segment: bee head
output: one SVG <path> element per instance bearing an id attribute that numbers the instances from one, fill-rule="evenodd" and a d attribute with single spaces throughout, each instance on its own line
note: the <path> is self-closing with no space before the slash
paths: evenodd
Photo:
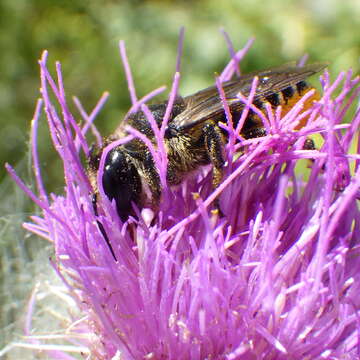
<path id="1" fill-rule="evenodd" d="M 111 201 L 115 199 L 117 211 L 122 221 L 125 221 L 128 217 L 132 209 L 132 202 L 138 204 L 140 199 L 141 189 L 141 182 L 139 174 L 134 164 L 124 148 L 120 147 L 116 147 L 108 153 L 105 163 L 102 181 L 103 188 L 105 193 Z"/>

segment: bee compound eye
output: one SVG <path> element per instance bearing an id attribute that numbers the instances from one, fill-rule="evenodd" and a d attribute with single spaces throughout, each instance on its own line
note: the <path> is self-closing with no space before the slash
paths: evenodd
<path id="1" fill-rule="evenodd" d="M 132 209 L 132 202 L 137 203 L 138 204 L 141 190 L 141 181 L 135 166 L 132 161 L 131 156 L 122 148 L 115 148 L 108 153 L 106 160 L 102 180 L 103 188 L 105 193 L 110 200 L 110 201 L 115 200 L 117 211 L 120 217 L 123 221 L 126 220 Z"/>

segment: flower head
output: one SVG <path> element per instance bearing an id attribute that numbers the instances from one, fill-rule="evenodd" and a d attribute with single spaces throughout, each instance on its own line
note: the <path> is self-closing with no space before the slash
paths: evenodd
<path id="1" fill-rule="evenodd" d="M 106 94 L 89 116 L 77 101 L 84 123 L 81 127 L 68 108 L 59 64 L 57 64 L 57 82 L 47 71 L 46 52 L 41 60 L 42 100 L 38 104 L 33 125 L 33 160 L 39 195 L 31 193 L 9 168 L 16 180 L 43 210 L 43 216 L 33 218 L 24 227 L 54 242 L 57 270 L 86 318 L 71 330 L 90 334 L 84 344 L 95 359 L 258 359 L 354 359 L 359 357 L 360 263 L 359 257 L 360 215 L 357 199 L 360 185 L 359 154 L 350 154 L 351 146 L 358 136 L 360 113 L 358 109 L 349 124 L 342 124 L 360 93 L 359 78 L 351 80 L 352 72 L 342 73 L 331 83 L 328 72 L 321 77 L 323 97 L 304 112 L 305 96 L 285 115 L 268 107 L 265 115 L 260 113 L 269 135 L 260 138 L 237 141 L 239 130 L 232 127 L 230 119 L 225 127 L 229 133 L 229 142 L 226 148 L 227 162 L 223 183 L 213 192 L 210 166 L 205 166 L 174 188 L 167 186 L 166 179 L 167 155 L 162 141 L 169 113 L 165 117 L 163 126 L 156 130 L 157 149 L 148 141 L 162 184 L 162 199 L 156 212 L 149 209 L 138 209 L 138 218 L 131 217 L 123 223 L 118 216 L 114 204 L 108 200 L 100 186 L 101 210 L 97 215 L 91 200 L 92 189 L 86 169 L 80 159 L 81 152 L 89 156 L 89 145 L 84 135 L 91 129 L 100 143 L 101 139 L 93 123 L 105 100 Z M 63 195 L 47 194 L 42 183 L 36 147 L 36 126 L 42 107 L 46 113 L 54 146 L 64 163 L 65 191 Z M 218 81 L 221 95 L 221 82 L 232 76 L 246 49 L 235 54 Z M 139 101 L 136 96 L 124 50 L 121 44 L 122 57 L 125 61 L 134 110 L 139 109 L 149 97 Z M 325 141 L 320 150 L 302 150 L 307 137 L 319 133 Z M 298 164 L 305 159 L 311 159 L 308 179 L 297 171 Z M 115 144 L 106 146 L 101 158 L 98 176 L 101 180 L 106 155 Z M 169 99 L 170 107 L 176 96 L 179 77 L 177 72 Z M 218 196 L 224 217 L 211 211 L 213 202 Z M 247 110 L 258 111 L 251 100 L 239 95 Z M 54 94 L 62 112 L 58 113 L 48 91 Z M 306 125 L 296 131 L 297 126 L 305 116 L 309 119 Z M 135 130 L 129 129 L 130 137 L 142 137 Z"/>

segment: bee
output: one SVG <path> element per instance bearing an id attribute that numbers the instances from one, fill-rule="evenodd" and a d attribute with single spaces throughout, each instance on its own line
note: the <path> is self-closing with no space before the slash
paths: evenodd
<path id="1" fill-rule="evenodd" d="M 167 181 L 169 185 L 178 185 L 188 173 L 204 165 L 212 164 L 213 168 L 213 187 L 215 188 L 220 184 L 225 163 L 223 148 L 227 140 L 227 131 L 220 127 L 219 123 L 226 123 L 226 115 L 216 86 L 211 86 L 192 95 L 184 97 L 178 97 L 174 103 L 164 136 L 164 143 L 168 158 L 167 173 Z M 133 203 L 139 208 L 149 205 L 155 208 L 161 198 L 161 182 L 151 153 L 146 145 L 140 139 L 136 138 L 112 149 L 107 155 L 102 176 L 102 186 L 107 197 L 112 201 L 114 200 L 119 217 L 124 221 L 133 213 Z M 253 103 L 260 111 L 264 110 L 267 102 L 274 108 L 281 105 L 284 112 L 289 110 L 306 92 L 313 89 L 305 80 L 325 68 L 326 64 L 311 64 L 300 67 L 288 65 L 243 75 L 239 78 L 223 83 L 222 85 L 235 128 L 240 118 L 245 105 L 236 97 L 239 92 L 248 97 L 255 75 L 259 79 Z M 88 160 L 88 173 L 94 189 L 94 202 L 96 208 L 96 199 L 98 195 L 97 174 L 102 153 L 105 146 L 127 135 L 122 123 L 115 133 L 105 140 L 103 148 L 95 148 L 91 153 Z M 266 136 L 266 131 L 260 117 L 250 110 L 240 133 L 244 139 Z M 126 123 L 146 136 L 156 147 L 157 143 L 151 125 L 143 111 L 130 114 Z M 148 106 L 158 126 L 161 127 L 167 105 L 167 101 Z"/>

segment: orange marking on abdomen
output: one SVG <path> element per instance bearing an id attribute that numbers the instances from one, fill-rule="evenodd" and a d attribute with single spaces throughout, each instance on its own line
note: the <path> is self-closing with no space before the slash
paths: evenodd
<path id="1" fill-rule="evenodd" d="M 283 116 L 288 113 L 303 96 L 310 91 L 316 89 L 312 87 L 307 87 L 307 88 L 303 90 L 300 95 L 296 90 L 296 93 L 292 97 L 287 99 L 287 103 L 283 103 L 281 104 L 282 108 L 282 114 Z M 304 102 L 303 107 L 300 113 L 300 114 L 305 111 L 311 108 L 314 102 L 320 100 L 320 95 L 318 91 L 314 91 L 316 92 Z M 309 116 L 305 116 L 307 117 L 302 118 L 299 124 L 293 129 L 298 130 L 300 129 L 306 125 L 309 118 Z"/>

